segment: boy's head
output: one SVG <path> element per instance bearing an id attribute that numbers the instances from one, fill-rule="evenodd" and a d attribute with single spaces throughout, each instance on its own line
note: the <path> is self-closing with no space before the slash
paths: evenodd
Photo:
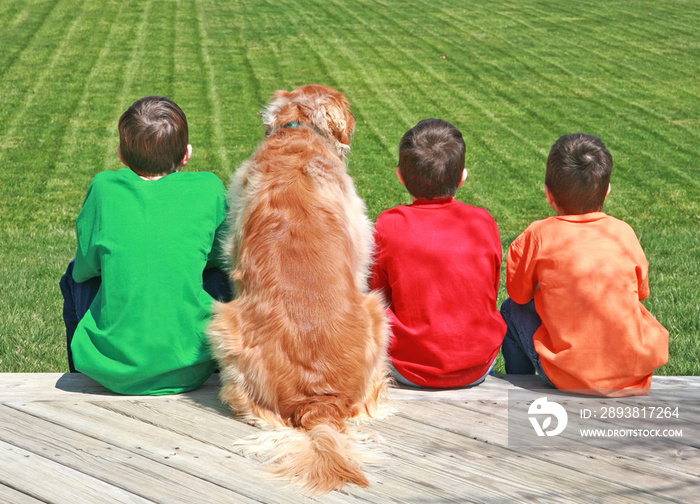
<path id="1" fill-rule="evenodd" d="M 609 191 L 611 174 L 613 167 L 613 159 L 602 140 L 596 136 L 580 133 L 561 136 L 551 148 L 547 161 L 545 181 L 546 188 L 556 204 L 557 214 L 582 214 L 602 210 L 604 201 Z"/>
<path id="2" fill-rule="evenodd" d="M 190 152 L 187 119 L 180 107 L 171 100 L 160 96 L 148 96 L 137 101 L 120 117 L 118 125 L 120 140 L 119 153 L 123 162 L 139 175 L 146 176 L 165 175 L 179 170 L 187 161 Z"/>
<path id="3" fill-rule="evenodd" d="M 421 121 L 404 135 L 399 146 L 399 163 L 398 168 L 399 176 L 409 192 L 416 199 L 432 199 L 453 196 L 461 185 L 466 175 L 465 166 L 465 144 L 461 131 L 448 122 L 440 119 L 427 119 Z"/>

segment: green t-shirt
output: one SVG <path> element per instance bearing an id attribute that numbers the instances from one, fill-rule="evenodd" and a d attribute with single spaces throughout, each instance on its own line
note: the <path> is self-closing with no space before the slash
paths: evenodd
<path id="1" fill-rule="evenodd" d="M 78 325 L 71 346 L 76 369 L 94 379 L 114 392 L 133 395 L 149 394 L 156 395 L 178 393 L 194 389 L 207 380 L 215 369 L 205 331 L 210 320 L 212 299 L 203 289 L 202 274 L 208 263 L 222 267 L 219 246 L 227 211 L 227 197 L 223 183 L 213 173 L 174 173 L 154 181 L 143 180 L 129 168 L 99 173 L 92 181 L 77 223 L 78 248 L 72 277 L 79 283 L 101 275 L 101 286 L 88 312 Z"/>

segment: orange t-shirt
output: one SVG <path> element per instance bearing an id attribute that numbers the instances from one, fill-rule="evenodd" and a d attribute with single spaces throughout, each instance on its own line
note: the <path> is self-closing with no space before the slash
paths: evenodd
<path id="1" fill-rule="evenodd" d="M 606 395 L 642 395 L 650 388 L 653 371 L 668 362 L 668 332 L 640 302 L 649 296 L 648 263 L 634 231 L 624 222 L 600 212 L 552 217 L 532 223 L 511 245 L 507 261 L 507 288 L 509 296 L 517 303 L 525 304 L 534 297 L 536 309 L 543 323 L 534 336 L 534 345 L 548 378 L 560 389 L 586 390 L 590 393 Z"/>

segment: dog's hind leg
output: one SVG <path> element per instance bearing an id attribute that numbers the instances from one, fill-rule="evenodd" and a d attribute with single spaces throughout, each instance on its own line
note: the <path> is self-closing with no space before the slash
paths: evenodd
<path id="1" fill-rule="evenodd" d="M 245 389 L 242 383 L 243 379 L 239 367 L 239 361 L 243 348 L 240 331 L 239 310 L 240 300 L 234 300 L 228 303 L 215 302 L 213 309 L 213 318 L 207 330 L 213 355 L 219 366 L 222 385 L 219 396 L 222 401 L 230 406 L 237 414 L 247 418 L 253 415 Z"/>
<path id="2" fill-rule="evenodd" d="M 388 385 L 390 381 L 390 371 L 387 352 L 389 335 L 389 327 L 385 308 L 379 294 L 371 293 L 366 296 L 364 306 L 370 322 L 366 353 L 369 377 L 365 395 L 362 401 L 354 406 L 351 417 L 359 419 L 366 418 L 381 418 L 392 414 L 393 410 L 389 404 L 388 391 Z"/>
<path id="3" fill-rule="evenodd" d="M 259 368 L 251 363 L 251 349 L 246 347 L 241 330 L 241 319 L 242 299 L 237 299 L 228 303 L 215 303 L 212 321 L 207 331 L 211 344 L 213 354 L 219 365 L 222 385 L 219 395 L 221 400 L 226 404 L 241 418 L 251 424 L 259 426 L 269 425 L 273 427 L 280 427 L 287 426 L 278 413 L 261 405 L 262 401 L 265 374 L 255 375 L 254 370 Z M 252 362 L 260 362 L 259 356 Z"/>

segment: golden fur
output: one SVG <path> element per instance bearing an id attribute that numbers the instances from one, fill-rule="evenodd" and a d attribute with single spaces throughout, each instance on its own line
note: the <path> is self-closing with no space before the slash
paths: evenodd
<path id="1" fill-rule="evenodd" d="M 346 482 L 367 486 L 349 419 L 376 416 L 386 402 L 388 325 L 384 306 L 378 295 L 367 292 L 367 278 L 372 250 L 372 227 L 346 168 L 346 155 L 356 122 L 344 95 L 327 86 L 309 85 L 290 92 L 278 90 L 263 115 L 266 139 L 253 156 L 239 168 L 232 179 L 229 251 L 238 298 L 227 304 L 217 304 L 208 333 L 221 370 L 222 383 L 221 398 L 241 416 L 277 429 L 245 442 L 249 451 L 263 457 L 274 474 L 302 485 L 311 493 L 323 493 L 343 487 Z"/>

